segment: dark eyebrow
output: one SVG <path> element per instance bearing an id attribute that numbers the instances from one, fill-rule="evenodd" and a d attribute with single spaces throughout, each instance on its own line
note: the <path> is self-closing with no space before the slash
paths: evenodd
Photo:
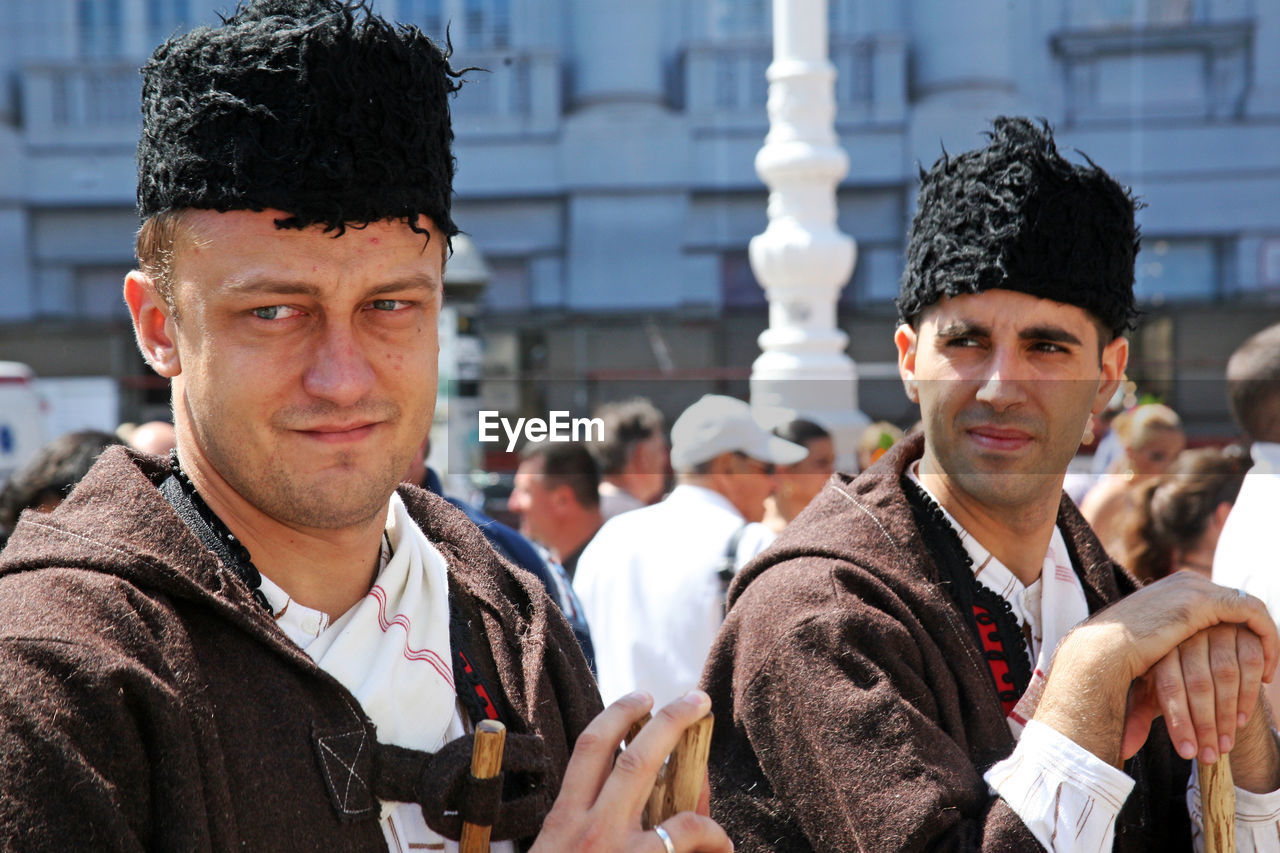
<path id="1" fill-rule="evenodd" d="M 1041 325 L 1027 328 L 1018 333 L 1021 340 L 1045 341 L 1078 346 L 1082 346 L 1082 341 L 1075 335 L 1063 328 L 1052 325 Z"/>
<path id="2" fill-rule="evenodd" d="M 937 329 L 936 333 L 937 337 L 959 337 L 963 336 L 984 337 L 990 337 L 990 329 L 980 324 L 961 319 L 949 321 Z"/>
<path id="3" fill-rule="evenodd" d="M 249 277 L 228 282 L 228 289 L 233 293 L 244 294 L 301 295 L 316 297 L 320 296 L 320 288 L 312 283 L 267 277 L 257 278 Z M 441 284 L 437 278 L 427 274 L 420 274 L 385 283 L 374 288 L 365 294 L 366 297 L 376 297 L 386 293 L 412 291 L 425 291 L 433 294 L 441 289 Z"/>

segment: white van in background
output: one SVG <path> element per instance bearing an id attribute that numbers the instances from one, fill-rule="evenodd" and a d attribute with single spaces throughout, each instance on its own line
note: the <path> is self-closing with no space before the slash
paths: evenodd
<path id="1" fill-rule="evenodd" d="M 46 439 L 41 399 L 36 390 L 33 370 L 23 363 L 0 361 L 0 485 L 44 445 Z"/>

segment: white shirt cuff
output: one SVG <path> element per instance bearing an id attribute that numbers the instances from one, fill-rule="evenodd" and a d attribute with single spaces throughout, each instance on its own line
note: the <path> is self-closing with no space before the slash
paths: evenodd
<path id="1" fill-rule="evenodd" d="M 1113 845 L 1116 818 L 1134 785 L 1133 779 L 1045 724 L 1031 719 L 1024 729 L 1013 753 L 987 771 L 984 777 L 991 789 L 1006 802 L 1048 851 L 1110 851 Z"/>
<path id="2" fill-rule="evenodd" d="M 1237 853 L 1247 853 L 1280 851 L 1280 834 L 1276 831 L 1280 820 L 1280 791 L 1264 793 L 1255 793 L 1235 787 L 1236 807 L 1235 828 Z M 1187 805 L 1191 820 L 1196 851 L 1204 851 L 1203 816 L 1201 810 L 1198 763 L 1194 763 L 1187 793 Z"/>

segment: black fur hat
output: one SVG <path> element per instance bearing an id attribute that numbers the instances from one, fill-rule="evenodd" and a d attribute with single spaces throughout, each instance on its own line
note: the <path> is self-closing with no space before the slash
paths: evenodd
<path id="1" fill-rule="evenodd" d="M 913 220 L 897 308 L 902 322 L 914 324 L 920 313 L 941 298 L 998 288 L 1018 291 L 1080 307 L 1090 312 L 1116 336 L 1131 328 L 1136 315 L 1133 290 L 1135 258 L 1141 241 L 1135 221 L 1136 203 L 1129 192 L 1090 160 L 1087 165 L 1072 164 L 1058 154 L 1049 125 L 1038 126 L 1025 118 L 996 118 L 988 146 L 953 157 L 943 156 L 921 178 L 917 212 Z"/>
<path id="2" fill-rule="evenodd" d="M 138 151 L 138 207 L 143 220 L 165 211 L 193 208 L 221 211 L 279 209 L 290 215 L 277 221 L 279 227 L 303 228 L 317 223 L 341 233 L 345 226 L 426 215 L 447 238 L 459 231 L 450 217 L 454 165 L 448 97 L 461 85 L 444 52 L 413 26 L 396 27 L 373 14 L 366 4 L 327 0 L 251 0 L 215 28 L 202 27 L 160 45 L 142 70 L 143 129 Z"/>

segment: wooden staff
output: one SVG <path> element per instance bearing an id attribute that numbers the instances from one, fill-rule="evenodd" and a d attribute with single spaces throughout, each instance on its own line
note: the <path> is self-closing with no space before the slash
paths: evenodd
<path id="1" fill-rule="evenodd" d="M 1206 853 L 1235 853 L 1235 799 L 1233 778 L 1228 755 L 1223 753 L 1214 764 L 1198 763 L 1201 803 Z"/>
<path id="2" fill-rule="evenodd" d="M 492 720 L 483 720 L 476 726 L 470 774 L 478 779 L 491 779 L 500 773 L 505 742 L 505 726 L 500 722 Z M 492 826 L 483 826 L 464 822 L 460 842 L 460 853 L 488 853 Z"/>
<path id="3" fill-rule="evenodd" d="M 646 827 L 656 826 L 679 812 L 696 810 L 706 772 L 714 718 L 711 713 L 685 730 L 658 779 L 646 809 Z"/>

